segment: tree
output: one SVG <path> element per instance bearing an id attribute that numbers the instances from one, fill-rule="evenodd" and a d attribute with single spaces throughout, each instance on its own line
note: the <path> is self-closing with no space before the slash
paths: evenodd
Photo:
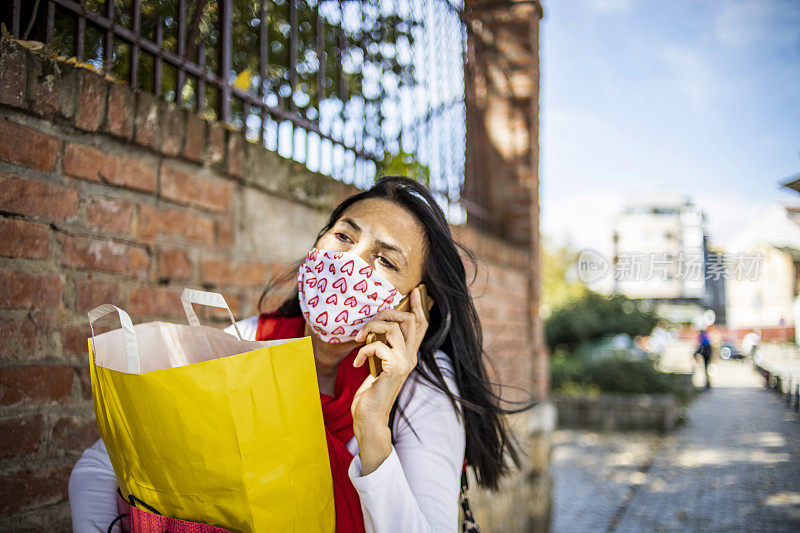
<path id="1" fill-rule="evenodd" d="M 541 302 L 545 315 L 549 315 L 550 312 L 582 297 L 587 291 L 586 287 L 573 273 L 579 257 L 579 252 L 572 249 L 568 244 L 556 245 L 544 238 L 541 249 L 542 279 L 542 295 Z"/>
<path id="2" fill-rule="evenodd" d="M 654 311 L 642 308 L 637 302 L 619 294 L 607 297 L 592 291 L 587 291 L 583 297 L 555 310 L 545 323 L 545 340 L 552 351 L 558 347 L 573 348 L 581 342 L 623 333 L 632 337 L 649 334 L 660 319 Z"/>
<path id="3" fill-rule="evenodd" d="M 294 0 L 294 15 L 289 0 L 267 0 L 266 17 L 261 19 L 261 2 L 252 0 L 232 0 L 232 42 L 231 71 L 225 74 L 230 82 L 243 72 L 250 73 L 247 91 L 258 97 L 262 88 L 266 94 L 265 104 L 289 109 L 299 117 L 312 121 L 323 121 L 327 108 L 338 114 L 359 112 L 363 117 L 363 136 L 378 140 L 372 148 L 374 154 L 383 155 L 383 95 L 416 84 L 411 56 L 415 35 L 423 23 L 412 14 L 403 16 L 379 2 L 339 2 L 320 0 Z M 219 1 L 186 2 L 186 59 L 198 63 L 202 51 L 207 71 L 219 73 Z M 197 107 L 198 81 L 189 75 L 181 87 L 177 87 L 177 68 L 164 62 L 160 87 L 154 88 L 154 57 L 141 50 L 139 63 L 137 88 L 154 92 L 168 100 L 174 100 L 179 92 L 184 106 L 191 109 Z M 141 0 L 140 35 L 155 42 L 159 26 L 163 48 L 178 54 L 178 0 Z M 87 21 L 84 54 L 85 61 L 123 81 L 130 81 L 131 44 L 114 38 L 112 65 L 103 65 L 103 32 Z M 73 55 L 75 15 L 57 8 L 52 46 L 55 53 L 68 57 Z M 204 99 L 198 110 L 211 120 L 215 119 L 219 92 L 207 84 Z M 114 22 L 132 29 L 130 0 L 114 0 Z M 265 79 L 260 78 L 259 36 L 262 23 L 266 25 L 268 45 Z M 232 103 L 233 122 L 241 124 L 246 120 L 243 103 L 235 98 Z M 86 0 L 86 9 L 106 15 L 106 0 Z M 296 69 L 292 75 L 290 55 L 293 50 Z M 292 20 L 296 26 L 296 42 L 292 40 Z M 42 17 L 43 6 L 36 17 Z"/>

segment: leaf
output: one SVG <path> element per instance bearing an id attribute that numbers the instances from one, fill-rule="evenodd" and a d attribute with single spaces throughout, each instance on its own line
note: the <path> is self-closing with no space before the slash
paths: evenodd
<path id="1" fill-rule="evenodd" d="M 252 77 L 252 73 L 249 67 L 239 73 L 236 78 L 232 85 L 235 88 L 245 91 L 249 90 L 251 85 Z"/>

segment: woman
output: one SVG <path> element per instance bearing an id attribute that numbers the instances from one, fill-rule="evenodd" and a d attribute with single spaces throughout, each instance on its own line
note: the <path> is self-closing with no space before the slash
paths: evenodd
<path id="1" fill-rule="evenodd" d="M 337 531 L 418 532 L 458 530 L 460 476 L 465 462 L 473 467 L 479 484 L 494 489 L 513 463 L 519 467 L 518 452 L 503 419 L 504 411 L 492 389 L 483 364 L 482 331 L 468 288 L 464 266 L 442 210 L 426 188 L 408 177 L 381 177 L 372 188 L 345 199 L 333 212 L 305 260 L 288 275 L 298 277 L 298 291 L 275 311 L 238 322 L 243 338 L 258 340 L 311 336 L 333 475 Z M 104 530 L 117 515 L 115 493 L 118 484 L 101 440 L 85 451 L 71 474 L 69 492 L 74 528 L 76 532 Z M 342 316 L 348 328 L 341 328 L 326 314 L 341 305 L 337 300 L 321 305 L 317 297 L 324 272 L 350 267 L 348 272 L 379 292 L 382 304 L 368 309 L 358 317 Z M 425 319 L 418 288 L 424 282 L 430 295 L 429 322 Z M 376 378 L 370 377 L 366 357 L 379 357 L 383 370 Z M 364 298 L 368 291 L 351 286 L 338 285 L 341 295 Z M 411 312 L 403 312 L 394 309 L 403 295 L 410 295 Z M 364 343 L 369 332 L 386 334 L 387 342 Z M 259 307 L 267 300 L 273 284 L 263 292 Z"/>

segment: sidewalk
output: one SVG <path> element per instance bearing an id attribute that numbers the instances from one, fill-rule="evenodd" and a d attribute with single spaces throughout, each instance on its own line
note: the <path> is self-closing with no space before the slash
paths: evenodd
<path id="1" fill-rule="evenodd" d="M 759 377 L 745 364 L 723 361 L 712 381 L 715 387 L 699 396 L 689 408 L 686 424 L 669 437 L 638 433 L 597 433 L 586 431 L 557 431 L 553 459 L 555 498 L 552 529 L 555 533 L 594 531 L 634 532 L 649 531 L 800 531 L 800 420 L 773 394 L 763 388 Z"/>

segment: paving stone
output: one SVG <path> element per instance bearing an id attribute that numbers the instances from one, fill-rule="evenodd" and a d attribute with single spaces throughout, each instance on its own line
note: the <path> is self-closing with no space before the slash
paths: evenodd
<path id="1" fill-rule="evenodd" d="M 603 531 L 628 532 L 657 531 L 800 532 L 800 418 L 786 407 L 779 396 L 765 389 L 762 381 L 748 363 L 722 361 L 712 379 L 712 389 L 696 398 L 687 412 L 687 423 L 666 438 L 638 433 L 598 433 L 586 431 L 559 431 L 555 433 L 552 471 L 554 480 L 553 532 Z"/>

